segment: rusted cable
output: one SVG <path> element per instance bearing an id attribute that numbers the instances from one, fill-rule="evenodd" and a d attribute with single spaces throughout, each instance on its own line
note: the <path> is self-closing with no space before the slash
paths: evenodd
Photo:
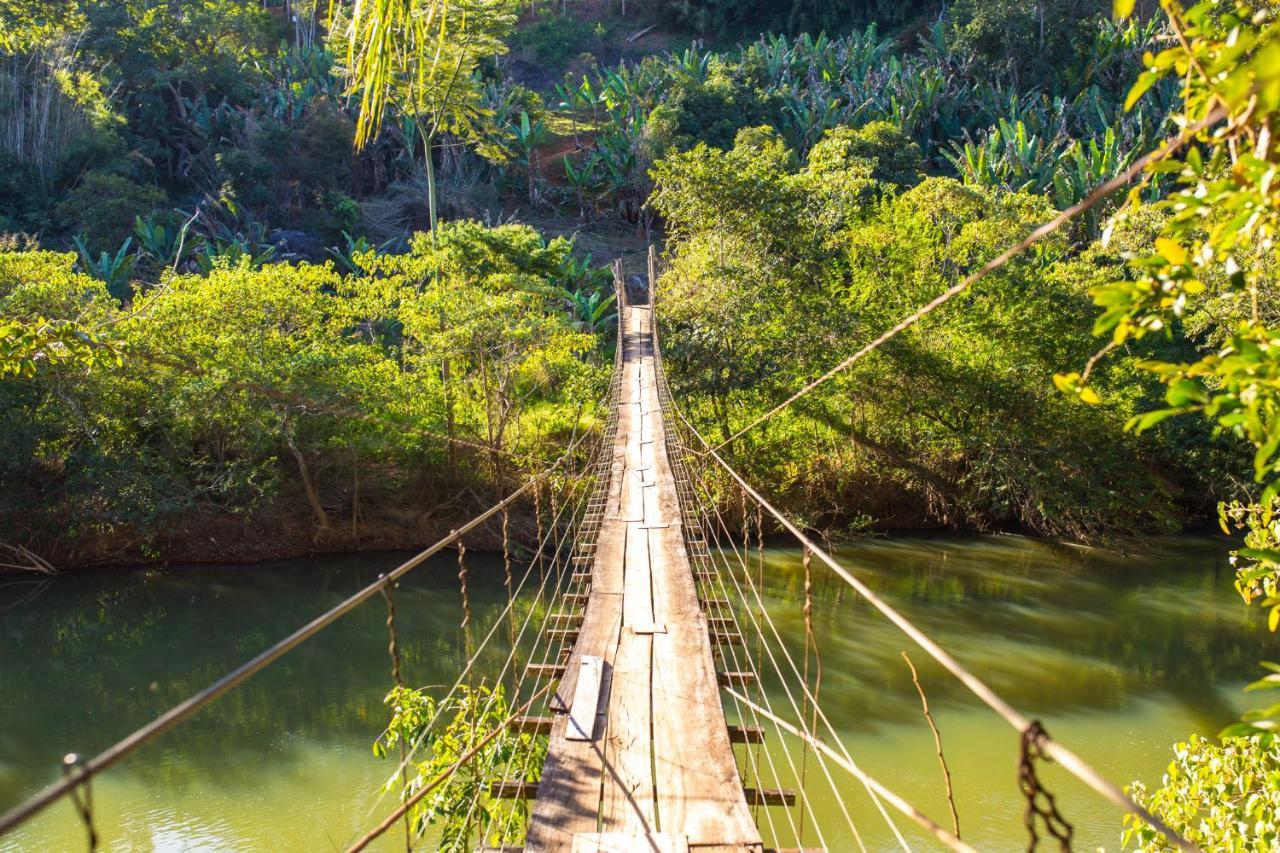
<path id="1" fill-rule="evenodd" d="M 81 757 L 75 753 L 70 753 L 63 758 L 63 778 L 73 783 L 70 795 L 73 804 L 86 829 L 88 850 L 92 853 L 98 849 L 100 839 L 95 825 L 93 809 L 91 775 L 86 772 L 81 763 Z"/>

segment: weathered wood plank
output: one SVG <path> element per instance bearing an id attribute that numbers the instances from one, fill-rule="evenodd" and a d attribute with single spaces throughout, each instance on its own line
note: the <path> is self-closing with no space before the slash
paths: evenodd
<path id="1" fill-rule="evenodd" d="M 790 789 L 744 788 L 744 796 L 747 802 L 752 805 L 764 805 L 771 806 L 775 805 L 792 806 L 796 803 L 796 792 Z"/>
<path id="2" fill-rule="evenodd" d="M 688 853 L 689 849 L 688 839 L 684 836 L 665 833 L 650 833 L 643 835 L 624 833 L 586 833 L 575 836 L 572 853 Z"/>
<path id="3" fill-rule="evenodd" d="M 658 781 L 658 811 L 663 829 L 686 833 L 691 844 L 744 845 L 759 845 L 762 840 L 745 801 L 715 679 L 715 666 L 705 620 L 699 604 L 683 539 L 679 498 L 667 453 L 664 434 L 658 429 L 655 445 L 655 464 L 658 486 L 651 490 L 663 520 L 674 522 L 669 529 L 649 531 L 653 544 L 651 552 L 656 617 L 668 625 L 668 634 L 654 636 L 653 690 L 655 771 Z M 656 408 L 656 390 L 651 393 Z"/>
<path id="4" fill-rule="evenodd" d="M 593 739 L 603 677 L 603 658 L 592 655 L 583 655 L 578 662 L 574 699 L 570 708 L 568 727 L 565 736 L 568 740 L 589 741 Z"/>
<path id="5" fill-rule="evenodd" d="M 534 734 L 549 734 L 554 721 L 553 717 L 539 716 L 518 716 L 512 720 L 509 727 L 517 731 Z"/>
<path id="6" fill-rule="evenodd" d="M 538 782 L 500 780 L 491 782 L 489 786 L 489 795 L 494 798 L 511 799 L 532 799 L 537 796 Z"/>
<path id="7" fill-rule="evenodd" d="M 763 743 L 765 739 L 765 733 L 763 727 L 748 725 L 729 725 L 728 730 L 729 736 L 732 743 L 750 744 Z"/>

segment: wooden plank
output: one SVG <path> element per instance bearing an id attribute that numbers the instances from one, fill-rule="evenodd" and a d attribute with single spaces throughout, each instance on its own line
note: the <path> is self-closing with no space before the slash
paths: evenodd
<path id="1" fill-rule="evenodd" d="M 748 686 L 754 684 L 756 680 L 755 674 L 751 672 L 739 671 L 726 671 L 717 673 L 718 683 L 722 686 Z"/>
<path id="2" fill-rule="evenodd" d="M 793 806 L 796 801 L 796 795 L 794 791 L 789 789 L 768 789 L 744 788 L 744 797 L 750 805 L 771 805 Z"/>
<path id="3" fill-rule="evenodd" d="M 565 674 L 566 666 L 560 663 L 551 664 L 543 663 L 531 663 L 526 666 L 526 676 L 537 678 L 560 678 Z"/>
<path id="4" fill-rule="evenodd" d="M 715 678 L 715 665 L 706 625 L 698 600 L 683 539 L 680 501 L 667 452 L 665 431 L 658 428 L 654 447 L 657 487 L 652 490 L 657 511 L 670 528 L 650 530 L 655 617 L 669 626 L 667 635 L 654 635 L 653 669 L 654 755 L 659 815 L 663 830 L 683 832 L 693 845 L 715 845 L 738 851 L 759 849 L 761 838 L 745 800 Z M 658 408 L 656 389 L 649 394 L 653 407 Z M 656 425 L 662 426 L 659 413 Z"/>
<path id="5" fill-rule="evenodd" d="M 517 731 L 534 734 L 549 734 L 554 721 L 552 717 L 540 716 L 516 716 L 509 727 Z"/>
<path id="6" fill-rule="evenodd" d="M 744 725 L 729 725 L 728 730 L 729 738 L 732 743 L 752 744 L 763 743 L 765 739 L 765 733 L 763 728 L 758 726 Z"/>
<path id="7" fill-rule="evenodd" d="M 500 780 L 490 782 L 489 789 L 489 796 L 494 798 L 507 799 L 533 799 L 537 797 L 538 787 L 538 782 Z"/>
<path id="8" fill-rule="evenodd" d="M 583 655 L 578 662 L 578 672 L 573 701 L 570 709 L 568 726 L 565 736 L 568 740 L 589 741 L 593 739 L 603 673 L 603 659 L 599 656 Z"/>
<path id="9" fill-rule="evenodd" d="M 689 849 L 688 838 L 682 835 L 655 832 L 644 834 L 612 833 L 583 833 L 574 837 L 572 853 L 688 853 Z"/>

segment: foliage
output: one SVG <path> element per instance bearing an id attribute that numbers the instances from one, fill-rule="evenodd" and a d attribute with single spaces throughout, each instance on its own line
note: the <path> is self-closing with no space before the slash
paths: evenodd
<path id="1" fill-rule="evenodd" d="M 1185 360 L 1153 359 L 1143 364 L 1166 386 L 1165 407 L 1133 418 L 1131 427 L 1147 431 L 1171 416 L 1198 412 L 1219 429 L 1253 445 L 1253 477 L 1262 487 L 1256 497 L 1223 505 L 1222 526 L 1248 529 L 1247 547 L 1237 553 L 1238 587 L 1247 601 L 1261 599 L 1272 608 L 1271 629 L 1280 626 L 1280 597 L 1274 595 L 1280 566 L 1273 522 L 1280 486 L 1280 390 L 1273 308 L 1275 289 L 1275 244 L 1280 218 L 1280 191 L 1274 178 L 1280 157 L 1272 138 L 1272 125 L 1280 110 L 1280 17 L 1274 5 L 1227 2 L 1203 3 L 1187 10 L 1171 0 L 1164 5 L 1177 45 L 1144 57 L 1147 68 L 1134 85 L 1127 101 L 1131 104 L 1167 76 L 1183 80 L 1183 104 L 1177 124 L 1198 130 L 1196 141 L 1184 152 L 1151 165 L 1151 175 L 1174 175 L 1178 189 L 1157 207 L 1169 213 L 1153 244 L 1132 261 L 1132 276 L 1096 287 L 1092 295 L 1102 311 L 1093 328 L 1110 339 L 1107 350 L 1152 336 L 1170 335 L 1181 324 L 1200 329 L 1205 350 Z M 1056 377 L 1060 388 L 1089 397 L 1088 370 Z M 1122 218 L 1135 213 L 1141 196 L 1134 191 Z"/>
<path id="2" fill-rule="evenodd" d="M 121 301 L 127 301 L 131 294 L 130 277 L 137 258 L 128 254 L 133 239 L 127 237 L 114 256 L 102 251 L 96 260 L 80 238 L 76 237 L 74 241 L 80 257 L 80 264 L 83 270 L 106 285 L 109 293 Z"/>
<path id="3" fill-rule="evenodd" d="M 333 535 L 335 515 L 353 516 L 405 493 L 466 487 L 481 494 L 525 464 L 540 464 L 592 409 L 608 370 L 594 336 L 581 330 L 562 294 L 578 274 L 567 240 L 546 243 L 526 226 L 444 225 L 438 250 L 421 234 L 404 256 L 356 253 L 361 275 L 342 275 L 329 266 L 275 263 L 256 268 L 246 259 L 221 258 L 206 273 L 169 276 L 124 308 L 97 279 L 76 271 L 76 255 L 41 252 L 0 252 L 0 313 L 4 318 L 4 373 L 27 377 L 0 380 L 0 448 L 5 482 L 13 485 L 0 500 L 0 537 L 58 549 L 107 532 L 133 543 L 163 537 L 174 519 L 214 519 L 308 506 L 316 535 Z M 374 465 L 380 471 L 375 485 L 360 482 L 359 470 Z M 444 433 L 480 446 L 449 449 Z M 441 358 L 448 356 L 451 372 L 441 373 Z"/>
<path id="4" fill-rule="evenodd" d="M 767 434 L 742 438 L 732 447 L 736 461 L 822 525 L 842 520 L 839 495 L 863 509 L 876 508 L 884 525 L 927 512 L 935 522 L 1024 527 L 1047 534 L 1084 537 L 1104 531 L 1167 529 L 1185 517 L 1177 502 L 1197 503 L 1195 486 L 1181 494 L 1166 472 L 1192 482 L 1204 482 L 1173 443 L 1139 442 L 1122 429 L 1140 400 L 1135 396 L 1103 409 L 1082 409 L 1059 399 L 1044 382 L 1064 357 L 1089 351 L 1087 290 L 1123 262 L 1102 252 L 1078 259 L 1060 237 L 1001 269 L 959 310 L 907 335 L 773 423 Z M 895 164 L 900 151 L 891 145 L 859 148 L 857 133 L 838 129 L 816 142 L 806 163 L 771 129 L 745 129 L 728 152 L 701 145 L 656 163 L 653 203 L 668 225 L 670 267 L 660 286 L 665 354 L 674 383 L 693 416 L 722 439 L 832 363 L 832 353 L 850 353 L 1048 219 L 1052 208 L 1042 196 L 984 191 L 946 178 L 930 178 L 905 191 L 874 176 L 898 171 L 852 151 L 880 151 Z M 1135 377 L 1133 360 L 1113 367 L 1117 385 Z M 910 515 L 893 496 L 904 489 L 920 497 Z"/>
<path id="5" fill-rule="evenodd" d="M 1194 734 L 1187 742 L 1178 744 L 1161 787 L 1150 792 L 1139 782 L 1128 787 L 1127 792 L 1189 841 L 1203 849 L 1270 852 L 1280 841 L 1280 742 L 1264 745 L 1256 738 L 1226 737 L 1220 746 Z M 1175 849 L 1165 838 L 1134 815 L 1125 815 L 1124 843 L 1127 849 L 1150 851 Z"/>
<path id="6" fill-rule="evenodd" d="M 425 835 L 430 827 L 438 827 L 440 847 L 519 843 L 530 812 L 526 800 L 493 798 L 488 795 L 489 782 L 499 780 L 537 782 L 546 756 L 546 740 L 504 725 L 512 710 L 501 685 L 490 687 L 482 683 L 474 688 L 461 683 L 448 698 L 438 701 L 426 691 L 396 686 L 384 700 L 392 709 L 391 723 L 373 746 L 375 756 L 396 758 L 401 749 L 417 749 L 411 764 L 415 774 L 405 786 L 398 775 L 387 781 L 387 790 L 401 789 L 401 797 L 406 799 L 444 774 L 495 731 L 500 732 L 410 810 L 410 818 L 417 836 Z"/>
<path id="7" fill-rule="evenodd" d="M 1093 34 L 1111 10 L 1107 0 L 1057 0 L 1050 2 L 1025 3 L 1020 0 L 957 0 L 951 10 L 952 44 L 955 51 L 972 54 L 975 74 L 981 76 L 1009 76 L 1021 89 L 1028 90 L 1043 87 L 1055 92 L 1064 89 L 1078 89 L 1088 82 L 1081 77 L 1089 71 L 1095 45 Z"/>
<path id="8" fill-rule="evenodd" d="M 1267 707 L 1253 710 L 1246 713 L 1241 722 L 1232 725 L 1223 730 L 1220 737 L 1255 737 L 1261 747 L 1266 748 L 1278 742 L 1277 736 L 1280 731 L 1280 701 Z M 1280 690 L 1280 665 L 1264 661 L 1261 665 L 1271 673 L 1245 687 L 1247 692 Z"/>
<path id="9" fill-rule="evenodd" d="M 577 15 L 552 13 L 542 15 L 518 31 L 513 38 L 513 43 L 516 48 L 527 52 L 539 62 L 546 66 L 557 67 L 579 51 L 584 43 L 594 34 L 592 25 Z"/>
<path id="10" fill-rule="evenodd" d="M 154 187 L 141 185 L 124 176 L 91 170 L 57 207 L 57 215 L 73 233 L 82 236 L 88 249 L 95 252 L 115 249 L 131 235 L 135 218 L 150 213 L 166 201 L 163 192 Z"/>

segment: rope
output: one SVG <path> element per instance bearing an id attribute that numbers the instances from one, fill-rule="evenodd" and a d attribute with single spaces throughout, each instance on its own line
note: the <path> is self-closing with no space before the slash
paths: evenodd
<path id="1" fill-rule="evenodd" d="M 1166 158 L 1181 148 L 1201 131 L 1226 117 L 1226 111 L 1219 107 L 1199 122 L 1187 128 L 1160 147 L 1134 162 L 1129 168 L 1097 188 L 1085 198 L 1035 229 L 1031 234 L 1009 248 L 958 283 L 950 287 L 887 330 L 853 354 L 779 403 L 715 446 L 712 450 L 720 450 L 773 417 L 818 387 L 841 373 L 901 333 L 917 324 L 931 313 L 1005 265 L 1015 257 L 1095 206 L 1116 191 L 1132 182 L 1147 166 Z"/>
<path id="2" fill-rule="evenodd" d="M 392 678 L 396 686 L 401 688 L 405 686 L 401 670 L 401 660 L 398 647 L 398 636 L 395 619 L 396 612 L 392 590 L 393 584 L 382 587 L 382 593 L 387 605 L 388 613 L 386 621 L 389 637 L 388 652 L 390 657 Z M 401 779 L 402 791 L 408 789 L 409 783 L 406 767 L 405 754 L 405 745 L 403 739 L 399 739 L 399 750 L 401 762 Z M 407 813 L 404 818 L 405 840 L 405 851 L 412 851 L 412 828 Z"/>
<path id="3" fill-rule="evenodd" d="M 457 542 L 457 562 L 459 570 L 457 575 L 460 585 L 460 592 L 463 615 L 460 627 L 464 634 L 469 638 L 470 633 L 468 629 L 472 616 L 472 612 L 468 589 L 468 571 L 465 561 L 466 547 L 460 536 Z M 468 638 L 467 644 L 470 651 Z"/>
<path id="4" fill-rule="evenodd" d="M 810 567 L 812 554 L 805 548 L 802 558 L 802 564 L 804 576 L 804 601 L 802 610 L 805 627 L 805 634 L 803 658 L 803 683 L 806 687 L 809 683 L 809 663 L 811 647 L 816 652 L 816 638 L 814 634 L 812 620 L 812 581 Z M 811 721 L 806 721 L 809 707 L 809 692 L 806 688 L 802 696 L 802 712 L 801 717 L 802 725 L 807 725 L 807 731 L 813 732 L 817 730 L 816 709 Z M 807 761 L 808 751 L 802 753 L 801 771 L 802 775 L 801 785 L 807 785 Z M 815 706 L 821 683 L 821 666 L 819 658 L 816 684 L 814 690 Z M 802 808 L 800 815 L 800 823 L 802 835 L 806 814 Z"/>

